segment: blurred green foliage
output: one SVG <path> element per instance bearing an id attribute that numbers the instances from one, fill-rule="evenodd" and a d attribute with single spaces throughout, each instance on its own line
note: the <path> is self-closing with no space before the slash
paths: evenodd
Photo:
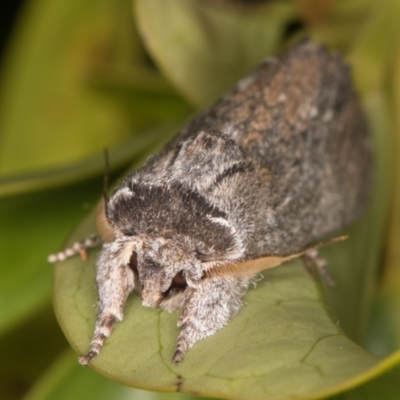
<path id="1" fill-rule="evenodd" d="M 302 399 L 314 398 L 349 399 L 400 399 L 400 177 L 400 0 L 124 0 L 117 2 L 109 0 L 27 0 L 0 70 L 0 398 L 5 400 L 84 399 L 194 399 L 190 393 L 227 398 Z M 104 357 L 93 364 L 95 369 L 119 382 L 154 390 L 181 390 L 189 394 L 148 392 L 123 386 L 77 364 L 75 356 L 59 328 L 50 305 L 52 269 L 46 262 L 47 255 L 60 247 L 68 234 L 96 204 L 102 185 L 102 148 L 109 147 L 114 178 L 131 165 L 136 165 L 173 135 L 195 111 L 207 106 L 266 56 L 283 50 L 306 35 L 341 53 L 351 65 L 355 81 L 367 113 L 376 151 L 376 187 L 365 217 L 350 230 L 350 241 L 324 250 L 338 285 L 333 291 L 323 287 L 325 301 L 316 285 L 294 264 L 269 272 L 266 280 L 245 298 L 249 305 L 227 329 L 195 347 L 186 364 L 173 368 L 168 363 L 168 347 L 176 338 L 175 316 L 155 310 L 142 310 L 134 295 L 127 305 L 132 311 L 116 333 L 120 338 L 104 348 Z M 94 296 L 92 260 L 84 264 L 77 260 L 56 267 L 54 278 L 54 302 L 62 328 L 74 348 L 82 352 L 90 339 Z M 308 341 L 316 346 L 300 360 L 285 347 L 278 353 L 252 352 L 233 352 L 224 365 L 207 365 L 238 340 L 267 344 L 285 329 L 285 315 L 297 322 L 296 335 L 287 343 L 299 349 Z M 81 222 L 69 240 L 80 237 L 93 228 L 90 215 Z M 302 373 L 299 364 L 314 365 L 320 377 Z M 266 320 L 244 324 L 245 317 L 251 321 L 251 313 L 258 313 Z M 291 305 L 268 308 L 278 297 Z M 139 325 L 143 342 L 129 337 Z M 316 345 L 326 333 L 337 339 Z M 83 287 L 72 300 L 77 281 Z M 146 350 L 155 355 L 151 362 L 146 357 Z M 177 386 L 177 373 L 183 378 Z M 237 334 L 246 329 L 246 337 Z M 136 367 L 131 375 L 129 365 Z"/>

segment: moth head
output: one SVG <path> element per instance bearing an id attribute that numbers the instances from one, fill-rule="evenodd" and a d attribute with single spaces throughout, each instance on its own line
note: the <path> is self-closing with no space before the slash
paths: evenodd
<path id="1" fill-rule="evenodd" d="M 125 234 L 110 222 L 107 216 L 107 200 L 103 198 L 98 205 L 96 219 L 96 227 L 104 242 L 97 263 L 97 270 L 103 269 L 107 270 L 109 275 L 111 269 L 120 268 L 128 268 L 135 279 L 135 286 L 141 293 L 144 306 L 157 307 L 171 288 L 176 286 L 181 287 L 186 286 L 186 275 L 192 280 L 200 279 L 202 275 L 201 263 L 187 245 L 173 239 L 168 239 L 161 237 L 155 237 L 143 234 L 129 236 Z M 103 283 L 98 281 L 99 289 Z"/>
<path id="2" fill-rule="evenodd" d="M 139 236 L 141 240 L 141 246 L 137 248 L 134 255 L 131 260 L 130 266 L 137 272 L 141 287 L 142 302 L 144 306 L 154 307 L 158 306 L 172 288 L 184 288 L 187 284 L 187 279 L 192 280 L 201 279 L 202 275 L 201 262 L 194 256 L 192 252 L 183 245 L 175 240 L 158 237 L 143 236 Z"/>
<path id="3" fill-rule="evenodd" d="M 183 288 L 187 286 L 187 280 L 200 280 L 203 274 L 200 261 L 189 251 L 183 246 L 173 240 L 161 238 L 152 238 L 145 235 L 117 237 L 114 241 L 104 243 L 97 262 L 99 292 L 103 285 L 107 284 L 108 276 L 113 275 L 116 269 L 124 269 L 126 273 L 117 275 L 119 278 L 131 274 L 136 288 L 141 293 L 143 306 L 156 307 L 168 294 L 171 288 Z M 125 285 L 124 281 L 114 281 L 112 290 L 117 287 Z M 104 270 L 104 274 L 100 274 L 99 270 Z M 100 278 L 104 275 L 105 279 Z"/>

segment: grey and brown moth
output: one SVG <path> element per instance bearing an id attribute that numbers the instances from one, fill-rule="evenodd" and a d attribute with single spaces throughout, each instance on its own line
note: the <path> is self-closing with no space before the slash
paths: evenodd
<path id="1" fill-rule="evenodd" d="M 256 259 L 269 257 L 275 265 L 291 257 L 307 252 L 309 244 L 347 226 L 361 215 L 369 193 L 372 173 L 371 147 L 365 119 L 353 89 L 349 70 L 338 55 L 331 55 L 323 48 L 305 40 L 278 58 L 269 58 L 211 107 L 195 118 L 159 153 L 149 158 L 141 168 L 124 179 L 109 199 L 103 198 L 98 207 L 97 224 L 102 246 L 96 262 L 96 278 L 98 289 L 97 319 L 90 351 L 79 360 L 84 366 L 97 355 L 116 322 L 123 319 L 123 308 L 128 295 L 135 289 L 140 293 L 143 305 L 182 313 L 178 324 L 181 328 L 172 362 L 180 362 L 186 350 L 199 340 L 213 334 L 227 324 L 243 305 L 241 299 L 255 275 L 264 267 Z M 99 243 L 99 237 L 80 242 L 48 259 L 54 263 Z"/>

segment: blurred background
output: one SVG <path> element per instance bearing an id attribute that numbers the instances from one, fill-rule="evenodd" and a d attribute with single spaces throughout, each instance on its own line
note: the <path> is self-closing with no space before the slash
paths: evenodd
<path id="1" fill-rule="evenodd" d="M 8 0 L 1 3 L 0 128 L 0 400 L 35 399 L 120 399 L 193 398 L 182 394 L 157 394 L 124 387 L 77 365 L 75 356 L 59 327 L 52 308 L 52 266 L 46 262 L 47 255 L 60 248 L 68 235 L 95 205 L 101 192 L 103 176 L 103 148 L 109 148 L 113 180 L 121 175 L 132 163 L 165 143 L 192 115 L 210 104 L 268 55 L 279 53 L 303 37 L 309 37 L 342 54 L 352 68 L 354 79 L 369 120 L 376 153 L 376 183 L 372 202 L 356 249 L 345 250 L 341 256 L 346 267 L 336 273 L 347 283 L 342 292 L 327 296 L 327 302 L 334 315 L 340 316 L 342 327 L 348 336 L 371 352 L 389 360 L 386 367 L 359 381 L 364 387 L 341 395 L 337 399 L 364 398 L 365 393 L 380 393 L 379 376 L 390 370 L 397 377 L 400 361 L 400 183 L 399 179 L 400 75 L 400 0 L 119 0 L 51 0 Z M 393 385 L 391 394 L 379 398 L 398 398 Z"/>

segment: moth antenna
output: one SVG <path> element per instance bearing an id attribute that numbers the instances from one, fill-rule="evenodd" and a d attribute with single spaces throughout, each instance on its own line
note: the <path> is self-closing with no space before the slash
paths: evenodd
<path id="1" fill-rule="evenodd" d="M 63 261 L 78 254 L 79 254 L 84 261 L 87 257 L 87 250 L 91 248 L 97 247 L 101 245 L 102 241 L 101 236 L 93 235 L 83 240 L 73 243 L 71 246 L 57 253 L 52 254 L 48 256 L 48 262 L 53 263 Z"/>

